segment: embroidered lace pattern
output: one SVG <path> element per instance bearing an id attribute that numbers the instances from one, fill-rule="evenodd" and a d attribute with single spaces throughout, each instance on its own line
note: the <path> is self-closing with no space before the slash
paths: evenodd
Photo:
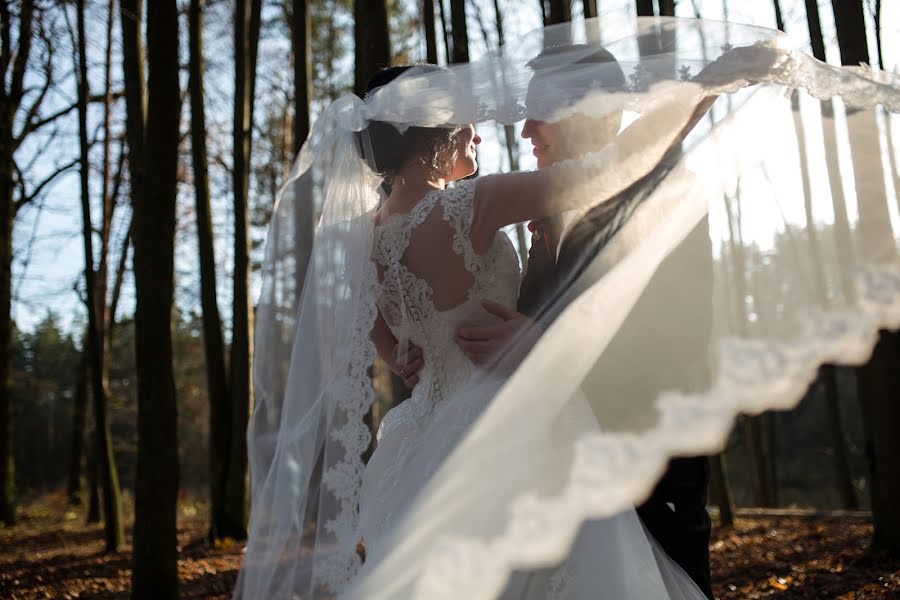
<path id="1" fill-rule="evenodd" d="M 430 417 L 437 405 L 470 377 L 474 367 L 454 343 L 454 330 L 474 312 L 481 311 L 480 300 L 489 299 L 508 306 L 515 306 L 520 278 L 518 257 L 508 236 L 498 231 L 490 248 L 480 255 L 475 252 L 468 237 L 472 223 L 475 182 L 463 182 L 455 188 L 430 192 L 410 213 L 393 215 L 376 227 L 373 257 L 381 269 L 382 292 L 377 304 L 397 339 L 409 339 L 422 349 L 425 366 L 419 374 L 419 381 L 410 397 L 385 415 L 377 434 L 378 440 L 398 428 L 404 428 L 403 435 L 420 430 L 424 420 Z M 432 285 L 405 267 L 403 256 L 409 246 L 411 233 L 437 207 L 443 211 L 443 217 L 453 230 L 453 251 L 463 257 L 465 268 L 474 278 L 463 303 L 447 310 L 439 310 L 434 306 Z M 366 502 L 376 503 L 389 496 L 411 450 L 419 446 L 411 439 L 404 439 L 397 455 L 379 478 L 374 496 L 365 498 Z M 380 523 L 381 531 L 391 522 L 392 512 Z"/>

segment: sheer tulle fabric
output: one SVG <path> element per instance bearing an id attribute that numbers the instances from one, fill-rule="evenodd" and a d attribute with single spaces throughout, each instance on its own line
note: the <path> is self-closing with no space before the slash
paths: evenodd
<path id="1" fill-rule="evenodd" d="M 631 508 L 647 497 L 670 457 L 718 451 L 739 414 L 794 406 L 823 362 L 857 364 L 867 359 L 879 328 L 900 327 L 897 194 L 887 131 L 897 123 L 900 89 L 895 77 L 868 69 L 838 69 L 783 47 L 778 32 L 714 21 L 608 17 L 540 30 L 472 64 L 427 74 L 412 71 L 366 99 L 342 97 L 321 114 L 286 183 L 270 227 L 257 320 L 254 411 L 250 429 L 252 507 L 249 543 L 236 590 L 240 598 L 549 597 L 569 569 L 592 574 L 578 579 L 560 597 L 582 598 L 579 587 L 602 578 L 612 598 L 619 583 L 643 597 L 629 568 L 656 561 L 655 591 L 674 597 L 684 576 L 644 537 Z M 602 234 L 575 225 L 565 236 L 593 236 L 537 312 L 544 334 L 488 369 L 468 369 L 440 394 L 419 392 L 428 403 L 428 417 L 415 420 L 417 451 L 409 454 L 393 484 L 389 524 L 367 541 L 364 565 L 357 551 L 367 513 L 364 482 L 386 468 L 362 463 L 371 438 L 363 419 L 374 399 L 370 369 L 376 354 L 369 336 L 386 289 L 410 305 L 422 305 L 402 278 L 406 247 L 379 264 L 384 232 L 372 217 L 383 196 L 364 131 L 372 119 L 407 127 L 515 122 L 526 117 L 557 123 L 578 114 L 600 122 L 622 113 L 630 123 L 613 140 L 587 137 L 585 153 L 552 167 L 552 202 L 583 217 L 608 202 Z M 613 53 L 626 79 L 619 89 L 593 85 L 607 76 L 610 64 L 571 68 L 599 45 Z M 398 338 L 427 339 L 433 328 L 415 311 L 397 311 L 389 322 Z M 321 212 L 311 255 L 302 248 L 301 213 L 309 205 Z M 453 252 L 467 272 L 491 271 L 461 243 Z M 721 96 L 698 123 L 692 111 L 711 95 Z M 476 306 L 453 317 L 454 325 L 483 319 Z M 448 199 L 476 182 L 434 195 L 447 213 Z M 591 528 L 607 528 L 608 545 L 592 545 Z M 425 356 L 438 372 L 445 349 Z M 435 287 L 440 274 L 420 273 L 418 280 Z M 545 578 L 523 593 L 522 578 Z M 536 68 L 541 70 L 541 87 L 528 89 Z M 448 219 L 455 235 L 468 229 Z M 514 283 L 485 284 L 506 290 Z"/>

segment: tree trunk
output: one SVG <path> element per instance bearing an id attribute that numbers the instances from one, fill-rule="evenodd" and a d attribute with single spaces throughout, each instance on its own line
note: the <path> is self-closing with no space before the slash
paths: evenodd
<path id="1" fill-rule="evenodd" d="M 231 400 L 228 392 L 224 342 L 220 315 L 217 302 L 215 251 L 211 212 L 204 104 L 203 59 L 203 20 L 204 0 L 191 0 L 189 12 L 189 90 L 191 105 L 191 143 L 196 212 L 203 334 L 209 407 L 209 466 L 211 515 L 210 539 L 217 539 L 223 526 L 224 493 L 227 473 L 227 458 L 231 442 Z"/>
<path id="2" fill-rule="evenodd" d="M 636 0 L 636 8 L 637 16 L 654 16 L 653 4 L 652 0 Z"/>
<path id="3" fill-rule="evenodd" d="M 175 0 L 155 0 L 148 4 L 147 27 L 148 93 L 145 147 L 146 169 L 145 194 L 135 206 L 133 221 L 134 268 L 136 295 L 135 324 L 138 391 L 138 449 L 136 478 L 132 598 L 140 600 L 178 598 L 176 521 L 178 481 L 177 411 L 172 353 L 172 317 L 174 286 L 174 248 L 180 108 L 178 45 L 178 9 Z"/>
<path id="4" fill-rule="evenodd" d="M 874 31 L 876 38 L 876 49 L 879 63 L 878 64 L 879 68 L 883 70 L 888 70 L 884 61 L 882 39 L 882 27 L 881 18 L 882 0 L 875 0 L 874 5 Z"/>
<path id="5" fill-rule="evenodd" d="M 466 3 L 465 0 L 450 0 L 451 23 L 452 39 L 452 48 L 451 63 L 469 63 L 468 34 L 465 7 Z"/>
<path id="6" fill-rule="evenodd" d="M 675 17 L 675 0 L 658 0 L 659 4 L 659 16 Z"/>
<path id="7" fill-rule="evenodd" d="M 571 13 L 570 0 L 549 0 L 549 7 L 548 24 L 557 24 L 571 21 Z"/>
<path id="8" fill-rule="evenodd" d="M 13 447 L 12 401 L 12 388 L 10 378 L 10 366 L 12 350 L 11 285 L 12 242 L 13 224 L 15 216 L 15 207 L 13 193 L 13 161 L 12 152 L 6 150 L 12 148 L 11 139 L 12 121 L 6 110 L 0 116 L 0 180 L 0 267 L 3 271 L 0 275 L 0 355 L 0 427 L 0 519 L 7 527 L 15 524 L 14 468 Z"/>
<path id="9" fill-rule="evenodd" d="M 105 285 L 99 284 L 100 274 L 94 271 L 93 260 L 93 229 L 90 210 L 87 117 L 88 86 L 85 29 L 84 0 L 77 1 L 78 56 L 78 108 L 81 174 L 81 196 L 85 265 L 88 317 L 88 333 L 86 346 L 89 357 L 94 413 L 96 459 L 102 494 L 106 551 L 115 553 L 124 542 L 124 534 L 121 523 L 120 494 L 107 416 L 107 380 L 104 344 L 103 310 L 99 310 L 100 306 L 105 306 Z"/>
<path id="10" fill-rule="evenodd" d="M 259 36 L 261 0 L 238 0 L 236 4 L 235 23 L 235 90 L 233 132 L 233 176 L 235 224 L 233 294 L 233 320 L 229 390 L 232 398 L 231 447 L 228 458 L 224 516 L 221 535 L 237 539 L 246 539 L 247 505 L 246 491 L 247 459 L 246 431 L 252 399 L 251 365 L 252 361 L 252 317 L 249 301 L 250 267 L 249 263 L 248 206 L 256 59 Z"/>
<path id="11" fill-rule="evenodd" d="M 386 0 L 354 0 L 354 37 L 355 47 L 354 92 L 362 98 L 365 94 L 367 82 L 377 71 L 389 65 L 391 61 L 391 48 L 389 31 L 387 4 Z"/>
<path id="12" fill-rule="evenodd" d="M 295 112 L 293 138 L 293 155 L 299 153 L 302 144 L 308 137 L 311 125 L 310 118 L 310 106 L 312 98 L 311 35 L 311 21 L 308 0 L 294 0 L 294 7 L 292 25 L 292 44 L 294 60 Z M 294 220 L 295 257 L 296 265 L 294 279 L 294 306 L 299 303 L 308 265 L 312 250 L 315 227 L 314 208 L 312 202 L 296 202 Z M 302 178 L 295 183 L 297 198 L 311 197 L 308 178 Z"/>
<path id="13" fill-rule="evenodd" d="M 858 504 L 851 477 L 842 422 L 840 414 L 839 398 L 834 365 L 824 365 L 819 372 L 825 397 L 834 451 L 834 463 L 837 489 L 841 498 L 843 508 L 856 511 Z M 805 139 L 805 130 L 800 109 L 798 92 L 792 94 L 793 113 L 803 184 L 806 224 L 807 242 L 813 265 L 813 282 L 818 301 L 824 306 L 827 302 L 826 284 L 824 274 L 819 266 L 824 264 L 813 214 L 812 187 L 809 173 Z M 780 20 L 779 1 L 775 0 L 776 14 Z"/>
<path id="14" fill-rule="evenodd" d="M 426 45 L 426 61 L 431 64 L 437 64 L 438 60 L 437 55 L 436 30 L 435 23 L 434 0 L 423 0 L 423 17 Z"/>
<path id="15" fill-rule="evenodd" d="M 585 18 L 593 18 L 598 16 L 597 0 L 583 0 L 583 9 Z"/>
<path id="16" fill-rule="evenodd" d="M 861 405 L 871 477 L 873 522 L 874 526 L 873 545 L 900 557 L 900 505 L 896 502 L 900 489 L 900 437 L 895 435 L 900 423 L 900 410 L 895 397 L 900 387 L 900 333 L 882 331 L 869 363 L 857 369 L 858 396 Z M 874 111 L 848 112 L 847 121 L 859 209 L 858 234 L 860 258 L 863 263 L 880 259 L 881 249 L 872 245 L 872 240 L 891 239 L 890 223 L 881 161 L 868 158 L 871 141 L 878 143 L 878 127 Z M 833 7 L 842 65 L 854 65 L 870 62 L 869 58 L 862 0 L 835 0 Z"/>
<path id="17" fill-rule="evenodd" d="M 720 526 L 729 527 L 734 524 L 734 519 L 735 509 L 730 486 L 727 479 L 725 465 L 725 457 L 724 452 L 710 456 L 710 484 L 712 500 L 719 507 L 719 518 Z"/>
<path id="18" fill-rule="evenodd" d="M 867 42 L 863 0 L 833 0 L 832 4 L 842 65 L 849 66 L 857 66 L 863 63 L 870 64 Z"/>
<path id="19" fill-rule="evenodd" d="M 900 405 L 895 399 L 900 386 L 900 332 L 881 331 L 878 342 L 868 363 L 858 369 L 858 390 L 863 407 L 864 421 L 868 430 L 867 448 L 871 477 L 871 497 L 874 531 L 872 544 L 874 548 L 885 551 L 895 557 L 900 557 L 900 511 L 897 500 L 900 496 L 900 437 L 897 433 L 900 422 Z"/>
<path id="20" fill-rule="evenodd" d="M 439 16 L 444 44 L 446 61 L 449 63 L 452 55 L 451 51 L 450 38 L 447 26 L 447 19 L 444 4 L 445 0 L 437 0 L 440 12 Z"/>
<path id="21" fill-rule="evenodd" d="M 72 424 L 72 433 L 70 449 L 70 459 L 67 489 L 68 502 L 72 506 L 81 506 L 83 502 L 81 493 L 82 467 L 84 457 L 85 441 L 85 431 L 87 412 L 87 354 L 84 350 L 78 364 L 75 381 L 74 406 Z"/>
<path id="22" fill-rule="evenodd" d="M 8 0 L 0 0 L 0 16 L 5 39 L 0 52 L 2 64 L 13 67 L 8 90 L 6 71 L 0 79 L 0 174 L 0 271 L 0 368 L 0 520 L 9 527 L 15 523 L 15 475 L 13 449 L 12 394 L 10 366 L 11 362 L 13 325 L 11 315 L 12 281 L 11 274 L 13 225 L 16 213 L 16 201 L 14 197 L 14 154 L 15 148 L 13 126 L 24 92 L 23 84 L 30 53 L 33 29 L 34 0 L 21 0 L 18 13 L 18 48 L 12 49 L 9 38 L 12 26 Z"/>
<path id="23" fill-rule="evenodd" d="M 773 0 L 773 6 L 775 14 L 776 26 L 779 31 L 785 32 L 785 26 L 782 12 L 781 7 L 780 0 Z"/>

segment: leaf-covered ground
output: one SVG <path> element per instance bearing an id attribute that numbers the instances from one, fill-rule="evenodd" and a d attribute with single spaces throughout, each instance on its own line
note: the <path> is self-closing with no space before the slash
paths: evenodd
<path id="1" fill-rule="evenodd" d="M 851 516 L 743 514 L 733 529 L 714 528 L 711 548 L 714 591 L 719 599 L 774 598 L 844 599 L 900 598 L 900 561 L 873 553 L 868 548 L 872 527 L 869 519 Z M 45 504 L 35 504 L 22 511 L 18 526 L 0 530 L 0 598 L 11 600 L 93 598 L 127 598 L 130 579 L 130 546 L 114 555 L 103 553 L 103 537 L 100 525 L 85 526 L 81 514 L 53 509 Z M 229 598 L 238 570 L 242 546 L 234 542 L 211 546 L 204 541 L 205 523 L 203 511 L 189 505 L 182 509 L 178 538 L 181 555 L 179 562 L 182 598 Z"/>

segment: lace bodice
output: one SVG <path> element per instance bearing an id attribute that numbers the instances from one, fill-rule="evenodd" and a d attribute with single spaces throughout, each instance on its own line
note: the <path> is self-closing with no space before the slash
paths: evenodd
<path id="1" fill-rule="evenodd" d="M 486 253 L 476 254 L 469 239 L 469 232 L 472 224 L 475 181 L 466 181 L 454 188 L 430 192 L 408 214 L 395 214 L 383 220 L 376 229 L 373 257 L 379 267 L 382 291 L 377 305 L 397 340 L 408 339 L 422 349 L 425 366 L 420 374 L 420 379 L 410 400 L 425 412 L 450 394 L 455 387 L 467 379 L 474 367 L 454 342 L 454 332 L 461 324 L 480 324 L 494 319 L 480 305 L 481 299 L 489 299 L 507 306 L 516 306 L 520 274 L 518 258 L 509 237 L 499 230 Z M 436 309 L 432 283 L 408 269 L 405 258 L 414 229 L 425 221 L 434 210 L 442 210 L 444 222 L 452 229 L 452 251 L 461 258 L 466 271 L 472 275 L 472 284 L 461 303 L 444 310 Z"/>
<path id="2" fill-rule="evenodd" d="M 487 252 L 475 253 L 469 238 L 473 217 L 474 182 L 465 182 L 454 188 L 428 193 L 409 214 L 397 214 L 382 220 L 375 230 L 373 258 L 378 266 L 382 290 L 377 306 L 397 339 L 407 339 L 422 349 L 424 364 L 411 396 L 386 414 L 377 433 L 379 444 L 366 469 L 361 497 L 360 536 L 367 541 L 367 548 L 389 526 L 400 507 L 395 489 L 408 459 L 422 444 L 421 433 L 438 411 L 439 403 L 449 399 L 473 374 L 475 367 L 454 342 L 456 327 L 493 322 L 496 318 L 481 307 L 481 300 L 489 299 L 507 306 L 515 306 L 519 287 L 520 271 L 517 255 L 508 236 L 499 230 Z M 468 274 L 471 285 L 452 296 L 461 298 L 455 305 L 439 309 L 435 302 L 435 286 L 446 292 L 446 281 L 437 281 L 444 273 L 438 270 L 427 279 L 410 269 L 406 260 L 414 230 L 425 222 L 433 214 L 431 223 L 451 235 L 441 239 L 417 238 L 414 250 L 450 259 L 449 269 Z M 444 223 L 434 223 L 440 217 Z"/>

